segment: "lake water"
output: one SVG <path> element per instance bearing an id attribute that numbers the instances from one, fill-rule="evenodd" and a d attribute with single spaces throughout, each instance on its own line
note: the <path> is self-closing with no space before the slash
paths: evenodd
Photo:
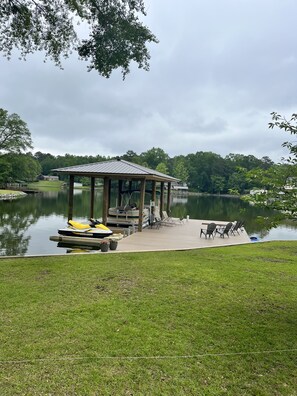
<path id="1" fill-rule="evenodd" d="M 24 197 L 13 201 L 0 201 L 0 255 L 6 255 L 10 256 L 17 255 L 66 254 L 69 250 L 64 247 L 58 247 L 57 243 L 49 240 L 49 236 L 58 235 L 57 230 L 66 226 L 67 222 L 68 199 L 67 191 L 50 191 Z M 184 217 L 188 215 L 194 219 L 233 221 L 239 219 L 244 220 L 245 228 L 250 236 L 255 236 L 262 240 L 297 240 L 297 224 L 293 222 L 286 222 L 275 229 L 268 231 L 257 222 L 257 216 L 269 217 L 270 211 L 253 207 L 238 198 L 233 198 L 213 196 L 204 196 L 191 195 L 187 196 L 172 196 L 171 216 Z M 89 212 L 90 192 L 83 190 L 75 190 L 74 201 L 74 219 L 86 223 Z M 101 217 L 102 209 L 102 190 L 95 190 L 95 216 Z"/>

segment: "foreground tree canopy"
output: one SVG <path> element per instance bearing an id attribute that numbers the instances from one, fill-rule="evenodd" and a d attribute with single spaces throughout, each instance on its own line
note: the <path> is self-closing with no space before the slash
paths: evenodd
<path id="1" fill-rule="evenodd" d="M 96 69 L 101 76 L 108 77 L 115 68 L 121 68 L 124 77 L 129 71 L 129 65 L 131 61 L 135 61 L 139 67 L 148 70 L 150 56 L 146 45 L 150 42 L 157 42 L 156 38 L 147 27 L 143 25 L 139 18 L 141 14 L 145 15 L 144 0 L 6 0 L 0 0 L 0 50 L 6 57 L 10 58 L 14 48 L 20 50 L 22 59 L 28 54 L 37 51 L 45 51 L 45 57 L 53 60 L 56 64 L 61 66 L 61 57 L 68 57 L 72 50 L 77 51 L 80 58 L 89 61 L 88 70 Z M 87 30 L 87 38 L 79 38 L 79 31 L 81 35 Z"/>
<path id="2" fill-rule="evenodd" d="M 280 129 L 290 133 L 292 135 L 297 135 L 297 114 L 293 113 L 289 121 L 286 118 L 275 112 L 271 113 L 272 118 L 272 122 L 269 123 L 269 128 L 274 129 L 272 128 L 277 127 Z M 288 148 L 290 157 L 286 160 L 292 164 L 297 164 L 297 145 L 295 140 L 295 142 L 291 142 L 285 141 L 282 146 Z"/>
<path id="3" fill-rule="evenodd" d="M 256 191 L 254 195 L 248 197 L 248 200 L 259 206 L 264 206 L 276 210 L 286 218 L 297 220 L 297 143 L 285 141 L 282 146 L 289 149 L 289 157 L 284 160 L 283 164 L 275 165 L 266 170 L 256 169 L 249 172 L 247 176 L 249 181 L 253 181 L 259 186 L 261 186 L 262 190 Z M 292 135 L 297 135 L 297 114 L 293 114 L 289 120 L 275 112 L 271 113 L 272 120 L 269 124 L 269 128 L 273 129 L 275 127 L 290 133 Z M 275 224 L 277 224 L 279 216 L 278 218 L 277 216 Z"/>

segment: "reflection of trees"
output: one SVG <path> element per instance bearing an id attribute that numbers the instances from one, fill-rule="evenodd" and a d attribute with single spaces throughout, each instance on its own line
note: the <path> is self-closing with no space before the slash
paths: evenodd
<path id="1" fill-rule="evenodd" d="M 37 220 L 33 214 L 24 210 L 16 210 L 18 209 L 22 209 L 22 206 L 18 204 L 25 199 L 18 199 L 20 200 L 9 202 L 1 202 L 0 227 L 0 238 L 1 244 L 0 255 L 22 255 L 27 252 L 30 236 L 24 236 L 25 232 L 28 230 L 29 226 L 36 222 Z"/>
<path id="2" fill-rule="evenodd" d="M 259 237 L 262 239 L 268 235 L 270 230 L 266 229 L 262 229 L 259 231 L 254 231 L 251 233 L 258 233 Z"/>
<path id="3" fill-rule="evenodd" d="M 172 216 L 185 217 L 188 213 L 191 218 L 209 220 L 228 221 L 243 220 L 244 222 L 245 228 L 249 234 L 256 233 L 263 237 L 268 233 L 262 224 L 258 222 L 258 216 L 269 217 L 274 213 L 268 209 L 252 206 L 239 198 L 235 198 L 214 196 L 207 196 L 189 195 L 187 203 L 172 205 L 171 212 Z"/>
<path id="4" fill-rule="evenodd" d="M 67 217 L 68 209 L 68 193 L 65 189 L 60 191 L 53 191 L 37 194 L 34 199 L 31 200 L 30 204 L 34 206 L 34 209 L 32 208 L 39 216 L 49 216 L 54 214 Z M 86 190 L 82 190 L 79 194 L 74 194 L 74 217 L 83 217 L 87 218 L 89 216 L 90 208 L 90 191 Z M 95 190 L 95 214 L 100 217 L 102 213 L 102 190 Z"/>
<path id="5" fill-rule="evenodd" d="M 52 216 L 59 216 L 67 218 L 68 208 L 68 196 L 67 191 L 53 191 L 34 195 L 29 195 L 24 198 L 8 202 L 0 201 L 0 255 L 22 255 L 27 252 L 30 240 L 30 231 L 29 227 L 37 222 L 40 217 L 50 218 Z M 206 196 L 188 195 L 186 202 L 176 200 L 172 202 L 171 211 L 171 215 L 175 217 L 185 217 L 188 215 L 192 218 L 210 220 L 232 221 L 240 219 L 244 221 L 246 230 L 250 234 L 256 234 L 262 237 L 268 234 L 265 226 L 257 221 L 257 216 L 269 217 L 272 212 L 267 209 L 251 206 L 247 203 L 237 198 L 230 198 L 215 196 Z M 87 219 L 90 211 L 90 192 L 82 190 L 80 194 L 74 196 L 74 218 L 78 218 Z M 95 201 L 94 216 L 101 217 L 102 211 L 102 189 L 95 190 Z M 296 229 L 296 224 L 292 223 L 287 225 Z M 116 193 L 112 198 L 112 204 L 116 199 Z"/>
<path id="6" fill-rule="evenodd" d="M 40 217 L 49 217 L 52 215 L 58 215 L 67 217 L 68 209 L 68 196 L 67 191 L 50 191 L 44 193 L 29 195 L 23 198 L 10 201 L 0 201 L 0 255 L 23 255 L 27 252 L 30 239 L 30 236 L 24 236 L 31 225 L 36 223 Z M 90 210 L 90 191 L 82 191 L 82 193 L 74 196 L 74 216 L 88 218 Z M 102 191 L 96 191 L 95 204 L 95 212 L 96 216 L 101 216 L 102 208 Z"/>

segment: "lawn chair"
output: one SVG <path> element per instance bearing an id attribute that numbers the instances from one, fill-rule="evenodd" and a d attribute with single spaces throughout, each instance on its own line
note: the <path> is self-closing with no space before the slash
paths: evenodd
<path id="1" fill-rule="evenodd" d="M 208 235 L 210 239 L 211 235 L 214 239 L 216 229 L 216 225 L 215 223 L 211 223 L 209 224 L 208 224 L 206 229 L 201 228 L 200 233 L 200 237 L 201 239 L 201 235 L 205 235 L 205 237 L 206 239 Z"/>
<path id="2" fill-rule="evenodd" d="M 236 221 L 236 222 L 231 231 L 234 236 L 236 231 L 239 235 L 239 230 L 240 232 L 242 225 L 243 227 L 243 221 Z"/>
<path id="3" fill-rule="evenodd" d="M 161 225 L 161 218 L 157 217 L 154 213 L 151 213 L 150 218 L 150 228 L 154 228 L 159 229 Z"/>
<path id="4" fill-rule="evenodd" d="M 180 218 L 169 217 L 166 211 L 162 211 L 162 221 L 166 222 L 170 222 L 174 224 L 179 225 L 183 224 L 183 220 L 184 219 Z"/>
<path id="5" fill-rule="evenodd" d="M 157 207 L 155 207 L 153 215 L 154 217 L 152 223 L 153 224 L 155 224 L 155 227 L 158 228 L 161 226 L 175 226 L 175 223 L 166 218 L 161 218 L 159 208 Z"/>
<path id="6" fill-rule="evenodd" d="M 221 227 L 216 229 L 216 234 L 217 232 L 220 236 L 220 237 L 224 238 L 225 235 L 227 235 L 229 239 L 229 233 L 231 232 L 233 225 L 233 224 L 234 223 L 230 222 L 225 225 L 227 226 Z"/>

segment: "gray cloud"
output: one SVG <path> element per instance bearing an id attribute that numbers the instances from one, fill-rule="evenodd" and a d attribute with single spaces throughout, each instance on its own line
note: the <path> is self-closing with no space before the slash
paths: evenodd
<path id="1" fill-rule="evenodd" d="M 277 161 L 286 153 L 280 144 L 290 137 L 282 132 L 267 130 L 271 111 L 277 111 L 288 116 L 296 111 L 297 103 L 296 93 L 297 83 L 296 70 L 297 62 L 295 17 L 297 9 L 297 3 L 290 0 L 223 0 L 217 1 L 189 0 L 185 3 L 166 0 L 146 0 L 148 15 L 144 20 L 159 38 L 160 44 L 151 46 L 151 70 L 147 73 L 132 66 L 131 71 L 124 82 L 118 70 L 108 80 L 86 71 L 86 64 L 77 60 L 75 56 L 64 62 L 64 70 L 60 70 L 50 63 L 43 63 L 41 54 L 34 54 L 24 63 L 15 57 L 10 61 L 0 57 L 0 106 L 11 112 L 16 112 L 26 121 L 31 131 L 35 150 L 57 154 L 63 153 L 114 155 L 122 154 L 131 149 L 140 153 L 153 147 L 161 147 L 170 155 L 186 154 L 198 151 L 211 151 L 224 156 L 231 152 L 255 155 L 259 157 L 266 155 Z"/>

